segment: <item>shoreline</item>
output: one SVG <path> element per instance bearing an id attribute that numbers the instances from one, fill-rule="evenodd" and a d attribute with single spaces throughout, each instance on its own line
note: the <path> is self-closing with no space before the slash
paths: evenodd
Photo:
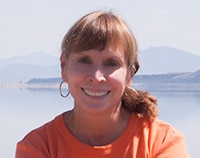
<path id="1" fill-rule="evenodd" d="M 57 89 L 59 88 L 59 84 L 55 83 L 56 84 L 35 84 L 19 83 L 0 83 L 0 88 L 8 88 L 12 89 L 13 88 L 26 89 L 30 88 L 35 89 Z"/>
<path id="2" fill-rule="evenodd" d="M 200 83 L 133 83 L 132 86 L 134 89 L 139 90 L 149 91 L 156 92 L 196 92 L 200 93 Z M 56 89 L 54 90 L 59 89 L 59 84 L 61 83 L 36 83 L 32 84 L 24 83 L 10 83 L 6 82 L 8 83 L 0 83 L 0 88 L 13 89 Z"/>

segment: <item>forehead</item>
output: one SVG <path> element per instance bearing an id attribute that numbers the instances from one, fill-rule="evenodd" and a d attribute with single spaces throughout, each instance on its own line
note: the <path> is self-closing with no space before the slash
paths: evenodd
<path id="1" fill-rule="evenodd" d="M 102 50 L 94 49 L 93 49 L 82 51 L 71 53 L 74 54 L 76 56 L 82 55 L 93 56 L 96 58 L 99 58 L 100 56 L 105 57 L 116 57 L 124 59 L 125 57 L 125 55 L 123 49 L 119 48 L 114 48 L 116 49 L 110 48 L 106 48 Z"/>

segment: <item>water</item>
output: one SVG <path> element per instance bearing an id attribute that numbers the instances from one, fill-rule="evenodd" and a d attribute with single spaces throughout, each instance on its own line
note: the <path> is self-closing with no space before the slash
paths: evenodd
<path id="1" fill-rule="evenodd" d="M 159 102 L 159 105 L 161 113 L 160 118 L 168 122 L 175 127 L 180 131 L 184 133 L 188 149 L 192 158 L 198 158 L 200 154 L 199 148 L 200 134 L 200 93 L 191 92 L 189 93 L 181 93 L 176 92 L 168 93 L 170 92 L 166 93 L 152 93 L 158 98 Z"/>
<path id="2" fill-rule="evenodd" d="M 58 90 L 50 90 L 28 89 L 0 88 L 0 126 L 1 124 L 0 133 L 0 158 L 13 158 L 15 154 L 16 143 L 21 139 L 31 130 L 49 121 L 59 114 L 63 112 L 72 108 L 73 102 L 71 97 L 64 99 L 59 96 Z M 159 92 L 152 92 L 153 95 L 157 97 L 161 113 L 159 117 L 163 120 L 168 122 L 185 134 L 186 141 L 191 157 L 196 158 L 200 155 L 200 152 L 198 148 L 198 141 L 200 141 L 200 114 L 200 93 L 191 93 Z"/>

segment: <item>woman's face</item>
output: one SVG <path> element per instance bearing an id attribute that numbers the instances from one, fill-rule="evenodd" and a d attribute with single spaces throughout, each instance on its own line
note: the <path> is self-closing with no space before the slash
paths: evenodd
<path id="1" fill-rule="evenodd" d="M 68 82 L 70 92 L 74 99 L 74 104 L 75 102 L 74 108 L 78 108 L 86 111 L 95 113 L 99 112 L 103 112 L 107 110 L 112 110 L 121 104 L 121 98 L 124 92 L 124 89 L 128 86 L 131 81 L 131 74 L 128 70 L 124 52 L 120 49 L 110 49 L 108 48 L 101 51 L 94 49 L 75 53 L 71 53 L 68 58 L 65 58 L 64 65 L 62 62 L 62 76 L 64 81 Z"/>

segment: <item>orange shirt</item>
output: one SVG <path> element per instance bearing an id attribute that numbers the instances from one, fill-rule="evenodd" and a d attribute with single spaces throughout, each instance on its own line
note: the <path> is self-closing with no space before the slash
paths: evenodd
<path id="1" fill-rule="evenodd" d="M 64 120 L 63 114 L 56 117 L 55 119 L 39 128 L 34 130 L 27 135 L 22 141 L 17 144 L 16 158 L 178 158 L 188 158 L 190 157 L 187 151 L 183 136 L 182 134 L 168 124 L 156 119 L 148 126 L 144 123 L 143 119 L 139 118 L 134 114 L 131 115 L 129 122 L 126 129 L 122 135 L 118 139 L 112 143 L 104 146 L 89 146 L 78 141 L 70 132 L 66 126 Z"/>

